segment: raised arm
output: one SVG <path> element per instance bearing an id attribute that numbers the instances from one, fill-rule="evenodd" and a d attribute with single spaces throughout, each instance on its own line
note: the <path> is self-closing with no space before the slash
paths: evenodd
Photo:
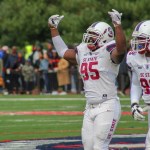
<path id="1" fill-rule="evenodd" d="M 52 16 L 48 19 L 48 25 L 50 29 L 51 34 L 53 43 L 56 50 L 59 56 L 62 57 L 73 64 L 77 64 L 76 59 L 76 53 L 74 49 L 69 49 L 61 37 L 57 28 L 59 23 L 63 18 L 65 16 L 54 15 Z"/>
<path id="2" fill-rule="evenodd" d="M 116 49 L 112 51 L 111 56 L 112 60 L 116 63 L 118 64 L 119 63 L 122 61 L 125 54 L 127 50 L 126 43 L 126 38 L 121 25 L 121 19 L 122 13 L 120 13 L 117 11 L 113 9 L 112 8 L 112 12 L 108 12 L 108 13 L 110 16 L 112 20 L 112 22 L 115 28 L 116 45 Z"/>

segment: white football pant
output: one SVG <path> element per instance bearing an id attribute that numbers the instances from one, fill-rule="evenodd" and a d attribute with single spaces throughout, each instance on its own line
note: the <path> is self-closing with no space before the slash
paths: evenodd
<path id="1" fill-rule="evenodd" d="M 88 107 L 88 104 L 84 113 L 84 116 L 82 130 L 82 141 L 84 149 L 85 150 L 108 150 L 109 148 L 109 144 L 112 138 L 112 136 L 114 132 L 121 115 L 121 110 L 120 101 L 117 99 L 111 99 L 113 100 L 108 100 L 105 102 L 96 106 L 97 107 L 93 108 L 89 105 Z"/>

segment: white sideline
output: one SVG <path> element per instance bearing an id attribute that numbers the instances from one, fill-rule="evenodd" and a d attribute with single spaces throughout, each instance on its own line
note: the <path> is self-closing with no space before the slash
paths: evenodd
<path id="1" fill-rule="evenodd" d="M 41 100 L 39 101 L 43 100 L 47 101 L 48 100 L 85 100 L 85 98 L 54 98 L 56 97 L 52 98 L 42 98 L 44 97 L 38 98 L 29 98 L 31 97 L 27 98 L 18 98 L 20 97 L 16 98 L 12 98 L 8 97 L 6 98 L 0 98 L 0 101 L 21 101 L 19 100 L 26 101 L 37 101 Z M 129 98 L 120 98 L 120 100 L 130 101 L 129 100 Z"/>

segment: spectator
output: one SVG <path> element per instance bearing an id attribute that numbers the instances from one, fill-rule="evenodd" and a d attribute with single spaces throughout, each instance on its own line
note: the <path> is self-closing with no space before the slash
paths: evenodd
<path id="1" fill-rule="evenodd" d="M 50 93 L 50 81 L 48 71 L 49 63 L 47 53 L 41 54 L 43 53 L 40 53 L 39 66 L 39 70 L 42 78 L 43 84 L 43 86 L 41 86 L 45 89 L 44 92 L 46 93 Z"/>
<path id="2" fill-rule="evenodd" d="M 38 55 L 39 58 L 35 61 L 34 65 L 35 73 L 35 89 L 38 90 L 39 93 L 42 92 L 44 85 L 43 81 L 44 83 L 42 76 L 42 72 L 40 70 L 40 62 L 42 58 L 43 60 L 43 53 L 39 52 L 38 53 L 39 57 Z"/>
<path id="3" fill-rule="evenodd" d="M 24 93 L 25 89 L 25 85 L 24 78 L 21 71 L 22 69 L 22 67 L 25 63 L 25 59 L 22 53 L 20 52 L 18 52 L 18 62 L 17 62 L 19 67 L 18 67 L 20 71 L 18 73 L 19 77 L 18 81 L 19 79 L 19 93 L 22 94 Z"/>
<path id="4" fill-rule="evenodd" d="M 52 95 L 57 95 L 58 93 L 58 85 L 57 74 L 57 70 L 59 59 L 59 57 L 56 51 L 54 49 L 52 52 L 52 56 L 51 57 L 53 58 L 49 58 L 49 72 L 50 84 L 50 89 L 51 87 L 50 91 L 52 92 Z"/>
<path id="5" fill-rule="evenodd" d="M 68 90 L 68 85 L 70 84 L 70 80 L 69 67 L 69 62 L 62 58 L 61 58 L 58 63 L 57 78 L 58 79 L 59 91 L 60 93 L 59 94 L 63 95 L 67 94 Z"/>
<path id="6" fill-rule="evenodd" d="M 34 87 L 34 83 L 33 85 L 34 81 L 34 77 L 35 73 L 34 75 L 34 69 L 32 65 L 31 66 L 31 62 L 28 58 L 28 60 L 26 60 L 25 65 L 22 66 L 22 74 L 24 78 L 25 86 L 25 93 L 27 94 L 31 94 L 32 91 Z"/>
<path id="7" fill-rule="evenodd" d="M 9 47 L 6 45 L 2 47 L 3 52 L 4 50 L 3 61 L 3 71 L 2 75 L 4 82 L 4 92 L 7 96 L 9 90 L 9 86 L 10 82 L 9 75 L 7 75 L 6 70 L 6 65 L 10 54 L 9 53 Z"/>
<path id="8" fill-rule="evenodd" d="M 9 92 L 14 94 L 18 93 L 19 87 L 18 89 L 19 85 L 19 81 L 18 83 L 19 76 L 19 72 L 20 70 L 18 62 L 18 55 L 17 48 L 18 47 L 14 46 L 12 47 L 12 51 L 8 58 L 7 62 L 5 68 L 6 66 L 6 73 L 8 76 L 8 82 L 9 80 L 8 85 L 9 83 L 8 88 Z"/>
<path id="9" fill-rule="evenodd" d="M 47 40 L 46 47 L 49 60 L 50 59 L 54 58 L 53 57 L 53 50 L 54 50 L 52 42 L 49 40 L 48 42 Z"/>

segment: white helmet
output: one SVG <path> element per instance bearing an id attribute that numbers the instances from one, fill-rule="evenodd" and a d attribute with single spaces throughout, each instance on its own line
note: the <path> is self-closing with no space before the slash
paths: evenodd
<path id="1" fill-rule="evenodd" d="M 114 38 L 114 32 L 111 26 L 104 22 L 96 22 L 94 23 L 87 29 L 86 33 L 83 34 L 83 38 L 82 42 L 87 43 L 89 47 L 89 49 L 94 50 L 98 49 L 98 48 L 103 46 L 107 43 L 113 40 Z"/>
<path id="2" fill-rule="evenodd" d="M 137 50 L 140 54 L 144 54 L 146 51 L 150 51 L 150 20 L 145 20 L 147 21 L 143 21 L 139 23 L 138 23 L 134 30 L 132 35 L 133 39 L 131 40 L 131 44 L 132 50 Z"/>

